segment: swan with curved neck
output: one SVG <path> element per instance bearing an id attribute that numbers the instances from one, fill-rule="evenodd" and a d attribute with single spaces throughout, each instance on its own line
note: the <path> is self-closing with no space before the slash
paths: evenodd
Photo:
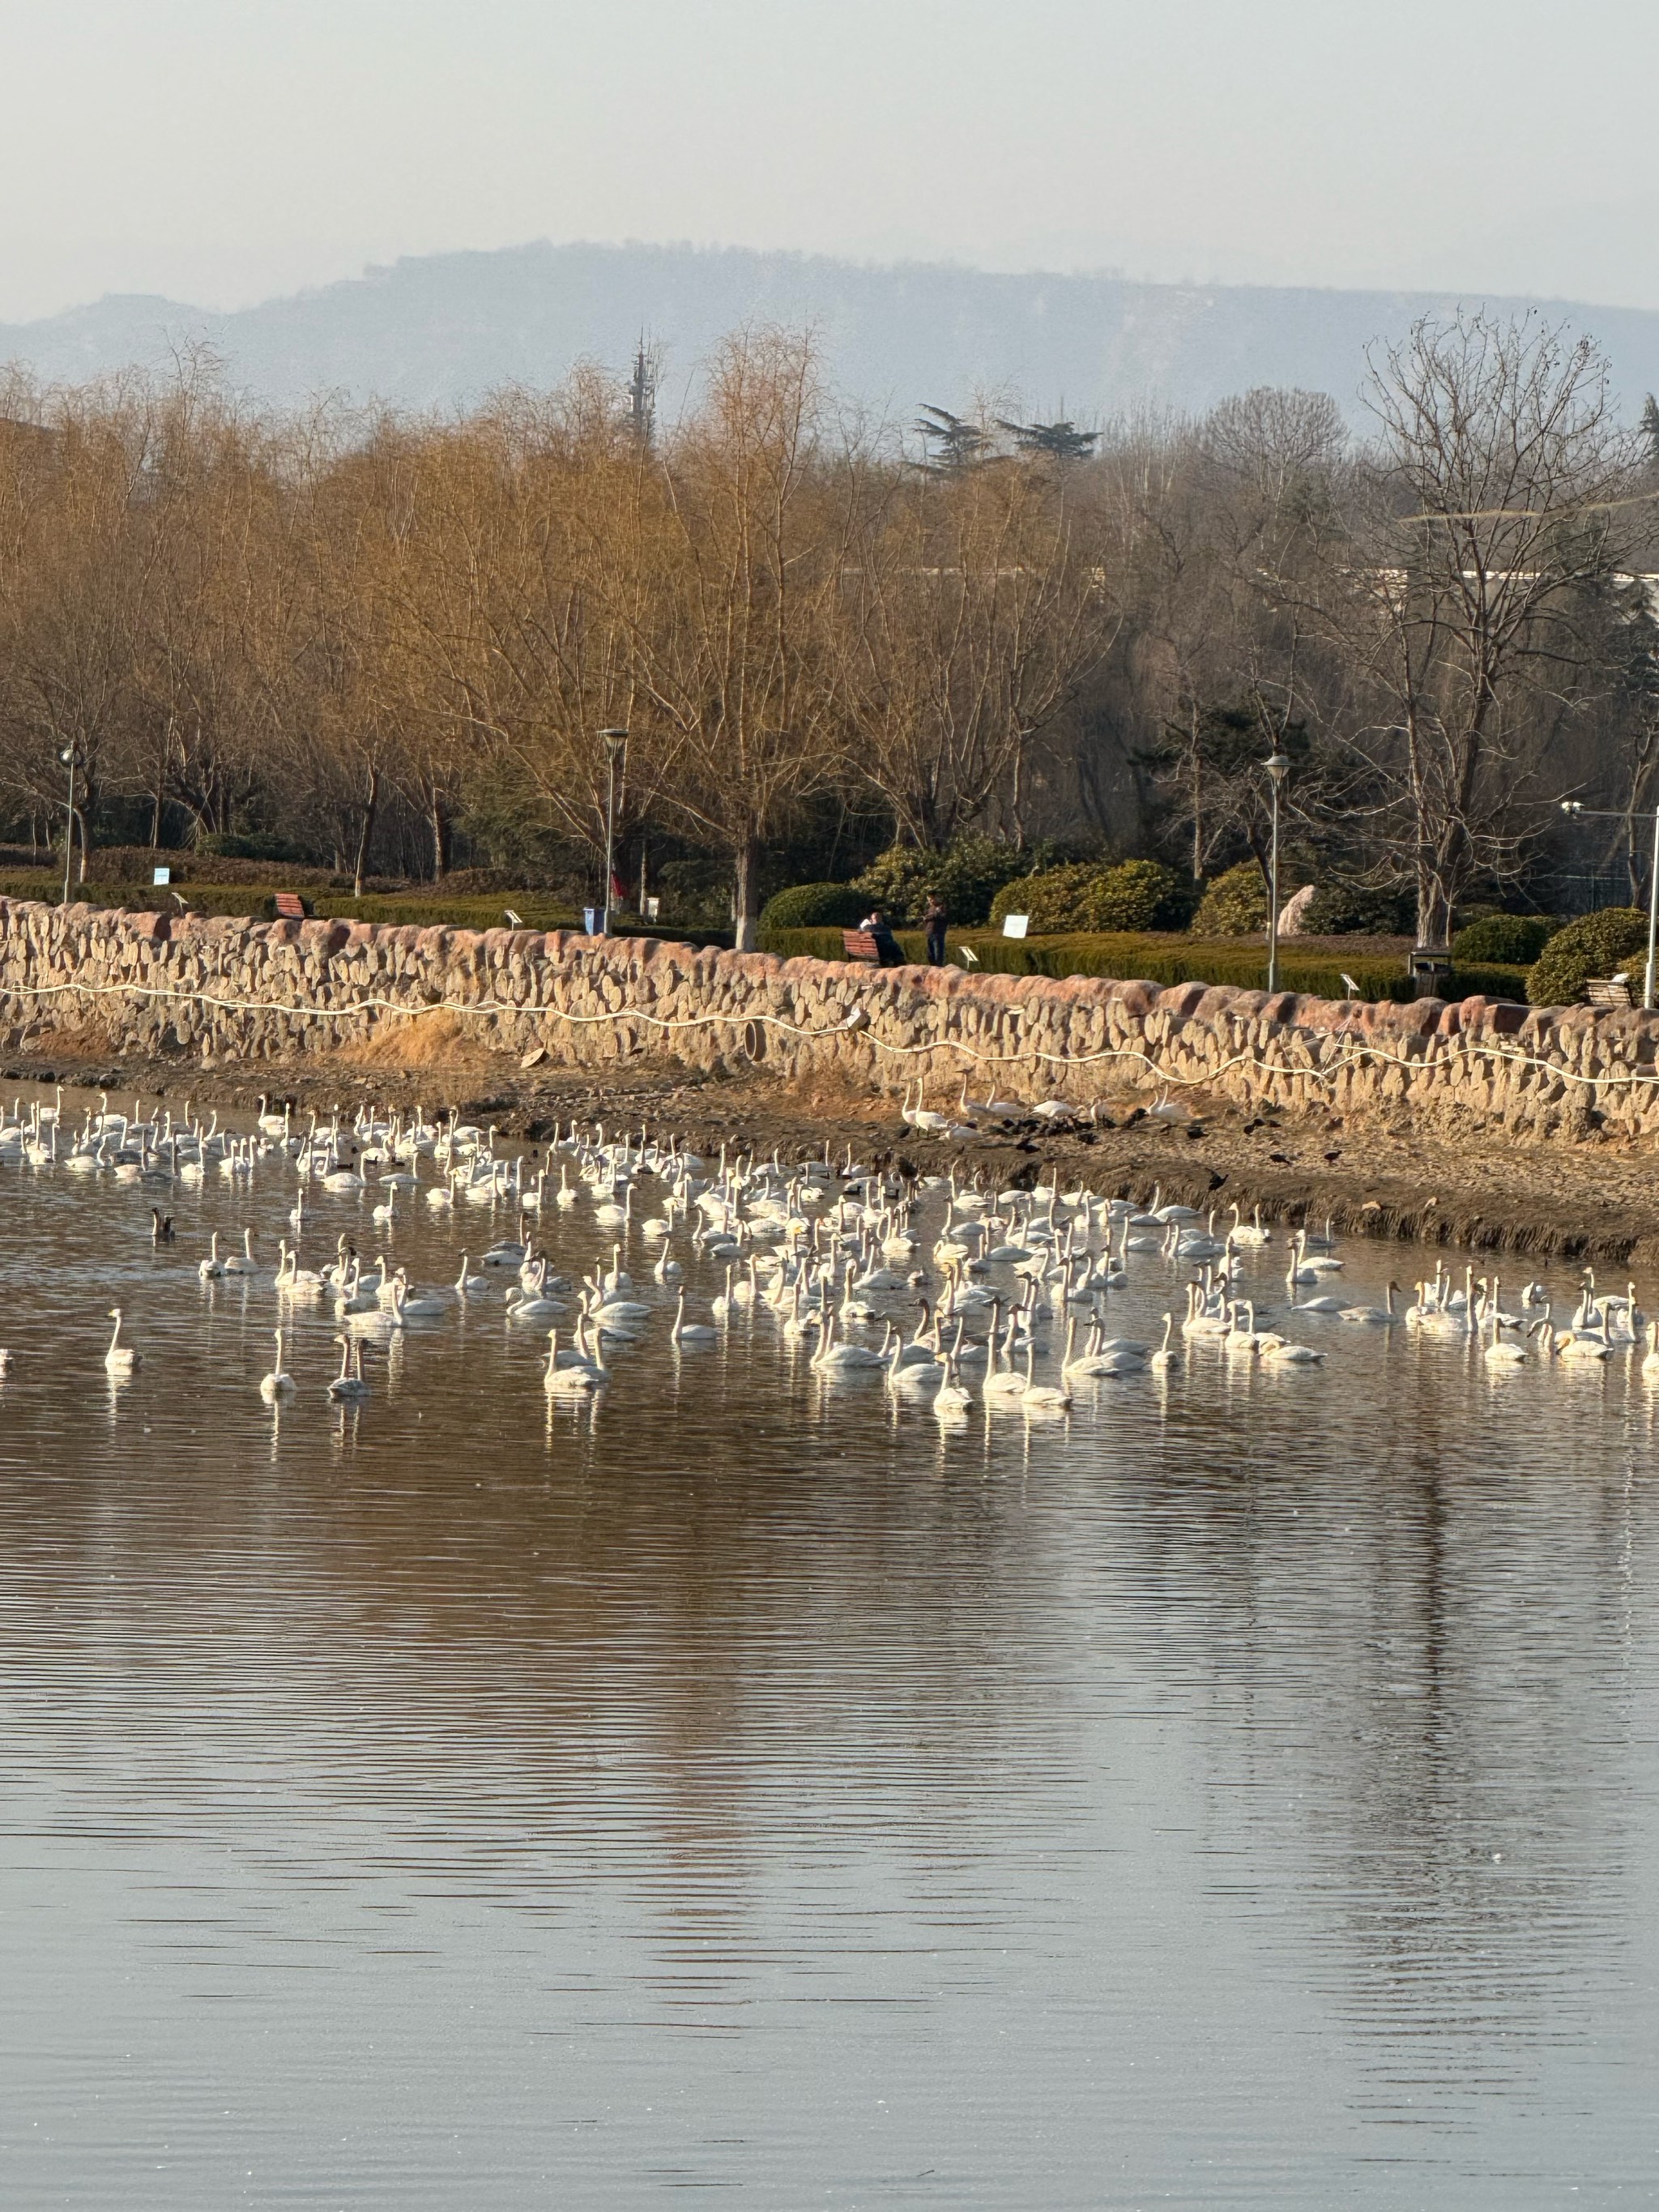
<path id="1" fill-rule="evenodd" d="M 142 1355 L 130 1346 L 122 1345 L 120 1340 L 122 1310 L 118 1306 L 109 1310 L 108 1316 L 113 1322 L 114 1327 L 104 1361 L 107 1371 L 113 1375 L 131 1374 L 142 1363 Z"/>
<path id="2" fill-rule="evenodd" d="M 357 1401 L 368 1396 L 368 1387 L 362 1372 L 362 1341 L 360 1337 L 341 1334 L 333 1340 L 343 1348 L 340 1373 L 327 1385 L 327 1394 L 331 1399 L 340 1401 Z"/>

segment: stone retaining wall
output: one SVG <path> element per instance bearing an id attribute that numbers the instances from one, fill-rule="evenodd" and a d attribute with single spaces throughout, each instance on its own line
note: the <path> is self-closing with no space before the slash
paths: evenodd
<path id="1" fill-rule="evenodd" d="M 831 1076 L 859 1088 L 896 1091 L 921 1078 L 929 1106 L 948 1108 L 966 1073 L 969 1097 L 1087 1103 L 1130 1088 L 1199 1101 L 1206 1089 L 1248 1103 L 1407 1108 L 1423 1119 L 1534 1135 L 1659 1130 L 1659 1017 L 1577 1008 L 1531 1010 L 1482 1000 L 1370 1005 L 1195 984 L 987 975 L 951 969 L 877 970 L 804 958 L 708 951 L 648 939 L 595 940 L 571 933 L 161 916 L 0 900 L 0 1042 L 255 1064 L 371 1043 L 386 1065 L 438 1024 L 520 1060 L 541 1049 L 553 1064 L 595 1067 L 644 1054 L 699 1068 L 757 1061 L 786 1075 Z"/>

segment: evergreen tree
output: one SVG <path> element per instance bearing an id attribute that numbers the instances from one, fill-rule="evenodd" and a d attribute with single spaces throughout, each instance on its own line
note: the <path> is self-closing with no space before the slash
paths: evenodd
<path id="1" fill-rule="evenodd" d="M 921 418 L 912 427 L 928 446 L 928 459 L 923 465 L 938 471 L 952 472 L 971 467 L 989 457 L 992 441 L 988 433 L 977 425 L 937 406 L 923 405 Z"/>
<path id="2" fill-rule="evenodd" d="M 1012 436 L 1018 452 L 1029 457 L 1044 456 L 1064 463 L 1088 459 L 1101 434 L 1080 431 L 1069 418 L 1050 423 L 1020 424 L 998 418 L 998 426 Z"/>

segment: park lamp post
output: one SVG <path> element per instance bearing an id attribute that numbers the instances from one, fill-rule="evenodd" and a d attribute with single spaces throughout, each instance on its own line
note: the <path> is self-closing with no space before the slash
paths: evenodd
<path id="1" fill-rule="evenodd" d="M 1278 990 L 1279 919 L 1279 837 L 1281 789 L 1291 766 L 1290 757 L 1276 747 L 1264 764 L 1271 782 L 1271 821 L 1269 881 L 1268 951 L 1267 990 L 1271 994 Z"/>
<path id="2" fill-rule="evenodd" d="M 601 935 L 609 936 L 611 911 L 614 864 L 616 811 L 618 775 L 623 763 L 629 732 L 624 728 L 611 726 L 597 732 L 606 748 L 608 775 L 605 824 L 605 848 Z"/>
<path id="3" fill-rule="evenodd" d="M 1643 1004 L 1645 1011 L 1654 1011 L 1656 986 L 1656 949 L 1659 943 L 1659 808 L 1654 810 L 1654 838 L 1650 867 L 1649 927 Z M 1560 802 L 1561 811 L 1574 819 L 1595 818 L 1630 821 L 1632 815 L 1623 811 L 1587 808 L 1579 801 L 1565 799 Z"/>
<path id="4" fill-rule="evenodd" d="M 59 758 L 68 769 L 68 785 L 66 800 L 66 823 L 65 862 L 62 903 L 66 907 L 69 902 L 75 830 L 75 799 L 76 774 L 79 764 L 75 747 L 71 745 L 60 750 Z"/>

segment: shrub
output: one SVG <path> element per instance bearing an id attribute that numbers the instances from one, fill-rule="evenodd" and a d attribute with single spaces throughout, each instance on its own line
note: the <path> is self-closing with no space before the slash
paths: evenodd
<path id="1" fill-rule="evenodd" d="M 944 851 L 897 844 L 881 854 L 855 881 L 854 889 L 866 902 L 878 903 L 893 919 L 919 919 L 930 893 L 936 890 L 945 902 L 952 923 L 969 927 L 984 922 L 996 894 L 1004 884 L 1032 867 L 1035 857 L 975 833 L 963 833 Z"/>
<path id="2" fill-rule="evenodd" d="M 1005 884 L 991 904 L 989 921 L 999 926 L 1009 913 L 1028 913 L 1033 936 L 1075 932 L 1105 933 L 1176 929 L 1183 927 L 1194 901 L 1195 887 L 1172 868 L 1139 859 L 1108 866 L 1091 860 L 1036 871 Z"/>
<path id="3" fill-rule="evenodd" d="M 945 854 L 936 882 L 953 921 L 965 927 L 980 926 L 988 919 L 994 897 L 1002 887 L 1031 864 L 1032 855 L 979 834 L 964 833 L 953 841 Z"/>
<path id="4" fill-rule="evenodd" d="M 1267 890 L 1260 869 L 1254 861 L 1246 861 L 1226 871 L 1208 887 L 1190 925 L 1194 934 L 1205 936 L 1243 936 L 1266 933 L 1267 916 Z"/>
<path id="5" fill-rule="evenodd" d="M 1081 862 L 1027 873 L 1003 885 L 991 903 L 989 920 L 999 927 L 1009 914 L 1028 914 L 1031 935 L 1047 935 L 1067 932 L 1081 926 L 1079 917 L 1082 900 L 1103 873 L 1097 863 Z"/>
<path id="6" fill-rule="evenodd" d="M 871 896 L 846 884 L 817 883 L 793 886 L 775 893 L 765 904 L 759 917 L 761 928 L 775 929 L 823 927 L 853 927 L 863 920 L 871 904 Z"/>
<path id="7" fill-rule="evenodd" d="M 1589 977 L 1608 975 L 1626 965 L 1633 955 L 1646 952 L 1648 916 L 1633 908 L 1609 908 L 1580 917 L 1551 937 L 1527 975 L 1528 1000 L 1534 1006 L 1573 1004 L 1582 1000 Z"/>
<path id="8" fill-rule="evenodd" d="M 1301 933 L 1310 936 L 1358 934 L 1383 936 L 1409 933 L 1415 927 L 1414 902 L 1408 893 L 1398 890 L 1321 886 L 1313 895 L 1303 914 Z M 1480 956 L 1508 960 L 1512 956 L 1494 953 Z M 1523 958 L 1529 961 L 1536 954 L 1528 952 Z"/>
<path id="9" fill-rule="evenodd" d="M 1451 952 L 1460 963 L 1492 962 L 1529 966 L 1538 959 L 1558 926 L 1550 917 L 1492 913 L 1456 931 L 1451 940 Z"/>
<path id="10" fill-rule="evenodd" d="M 1173 869 L 1152 860 L 1134 860 L 1097 872 L 1077 900 L 1075 926 L 1089 931 L 1118 932 L 1175 929 L 1182 926 L 1192 910 L 1194 886 Z"/>

